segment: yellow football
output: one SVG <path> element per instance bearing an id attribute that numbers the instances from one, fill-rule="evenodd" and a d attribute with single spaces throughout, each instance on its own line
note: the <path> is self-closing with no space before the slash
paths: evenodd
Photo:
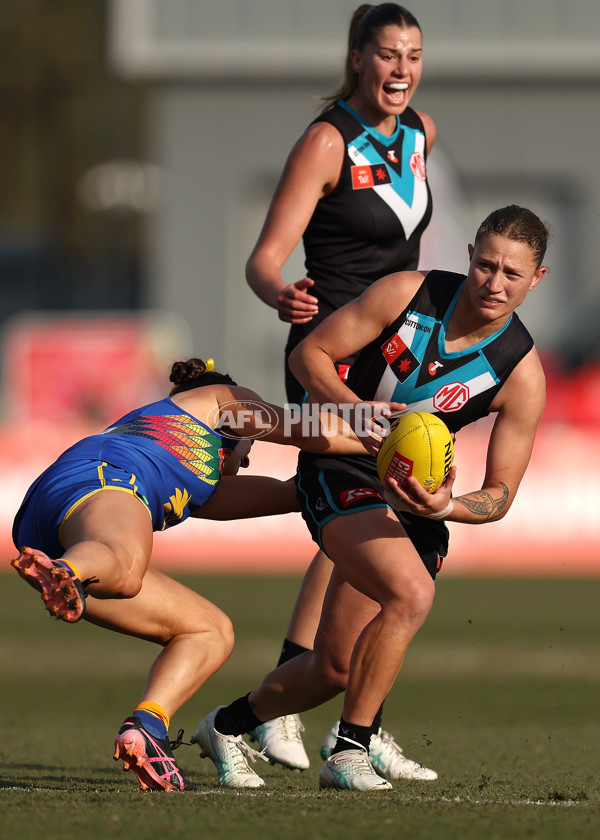
<path id="1" fill-rule="evenodd" d="M 401 416 L 393 422 L 388 436 L 384 440 L 377 455 L 377 468 L 380 479 L 394 477 L 402 487 L 408 477 L 414 476 L 427 491 L 432 493 L 439 488 L 446 478 L 453 462 L 453 441 L 450 431 L 442 420 L 428 412 L 411 412 Z"/>

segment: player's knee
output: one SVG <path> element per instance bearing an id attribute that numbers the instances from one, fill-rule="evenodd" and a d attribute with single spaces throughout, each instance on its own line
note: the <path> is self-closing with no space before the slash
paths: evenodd
<path id="1" fill-rule="evenodd" d="M 119 577 L 116 583 L 114 590 L 111 594 L 111 597 L 125 599 L 131 599 L 138 595 L 141 590 L 143 581 L 143 577 L 139 575 L 130 573 L 124 571 Z"/>
<path id="2" fill-rule="evenodd" d="M 321 655 L 317 655 L 315 663 L 315 669 L 317 672 L 318 678 L 321 682 L 329 687 L 332 696 L 344 691 L 347 686 L 350 658 L 342 656 L 336 656 L 334 652 L 330 651 L 326 651 Z"/>
<path id="3" fill-rule="evenodd" d="M 207 616 L 205 609 L 199 610 L 195 623 L 192 616 L 190 624 L 196 628 L 192 631 L 199 649 L 213 672 L 221 667 L 231 655 L 234 645 L 234 632 L 232 622 L 226 614 L 214 607 Z"/>
<path id="4" fill-rule="evenodd" d="M 334 695 L 342 692 L 346 690 L 348 679 L 348 669 L 341 670 L 331 669 L 326 674 L 326 682 Z"/>
<path id="5" fill-rule="evenodd" d="M 144 580 L 144 576 L 131 566 L 134 565 L 125 558 L 122 562 L 118 562 L 117 567 L 113 575 L 113 585 L 110 594 L 110 598 L 133 598 L 140 593 Z M 102 577 L 98 574 L 100 586 L 103 582 Z"/>
<path id="6" fill-rule="evenodd" d="M 232 622 L 226 614 L 219 611 L 219 614 L 215 620 L 212 630 L 216 652 L 218 657 L 223 663 L 230 657 L 233 650 L 235 638 Z"/>
<path id="7" fill-rule="evenodd" d="M 103 555 L 99 555 L 103 561 L 103 566 L 99 567 L 107 570 L 105 575 L 102 571 L 98 571 L 99 586 L 103 591 L 104 597 L 127 599 L 132 599 L 140 593 L 147 567 L 147 562 L 141 562 L 141 558 L 123 547 L 105 546 Z"/>
<path id="8" fill-rule="evenodd" d="M 404 624 L 414 625 L 417 629 L 421 626 L 427 617 L 432 607 L 435 590 L 434 582 L 428 577 L 421 577 L 404 584 L 398 593 L 394 594 L 382 607 L 385 613 L 394 620 Z"/>

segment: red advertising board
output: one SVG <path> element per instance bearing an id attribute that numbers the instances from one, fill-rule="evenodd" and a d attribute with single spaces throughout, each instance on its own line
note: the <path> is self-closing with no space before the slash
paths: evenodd
<path id="1" fill-rule="evenodd" d="M 13 517 L 29 484 L 61 451 L 83 435 L 100 430 L 133 407 L 165 394 L 166 347 L 172 347 L 171 361 L 182 352 L 177 336 L 148 319 L 65 318 L 24 322 L 7 334 L 5 345 L 5 421 L 0 427 L 0 456 L 3 480 L 0 484 L 0 549 L 7 563 L 14 552 L 10 534 Z M 444 574 L 495 575 L 600 575 L 600 371 L 594 367 L 566 377 L 550 377 L 548 408 L 539 430 L 531 461 L 511 510 L 502 521 L 478 526 L 451 524 L 450 553 L 444 564 Z M 286 515 L 229 523 L 192 520 L 155 537 L 154 562 L 164 567 L 203 571 L 258 571 L 299 572 L 307 566 L 315 550 L 299 512 Z M 455 495 L 481 487 L 491 418 L 459 432 L 454 450 L 457 473 Z M 250 472 L 287 478 L 294 474 L 297 450 L 256 441 L 252 451 Z"/>

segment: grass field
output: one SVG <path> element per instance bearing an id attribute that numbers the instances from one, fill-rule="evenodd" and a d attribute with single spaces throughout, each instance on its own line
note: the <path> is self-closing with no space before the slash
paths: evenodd
<path id="1" fill-rule="evenodd" d="M 133 836 L 138 838 L 203 837 L 365 839 L 391 838 L 485 840 L 516 838 L 585 840 L 600 837 L 599 784 L 600 580 L 528 580 L 440 578 L 434 611 L 410 650 L 404 670 L 386 704 L 385 723 L 410 756 L 438 770 L 436 782 L 396 782 L 392 791 L 375 795 L 318 791 L 319 745 L 341 709 L 339 699 L 304 715 L 305 741 L 313 766 L 303 775 L 262 764 L 259 770 L 268 786 L 257 793 L 219 790 L 212 763 L 199 759 L 197 747 L 180 747 L 177 758 L 200 790 L 190 794 L 140 793 L 135 778 L 110 759 L 115 729 L 135 705 L 155 651 L 147 643 L 111 634 L 83 623 L 74 627 L 49 620 L 35 594 L 12 573 L 0 576 L 2 736 L 0 740 L 0 838 L 82 840 Z M 185 577 L 181 579 L 221 606 L 233 618 L 238 640 L 231 660 L 172 721 L 171 737 L 183 726 L 187 740 L 204 714 L 248 691 L 275 661 L 298 585 L 296 577 Z"/>

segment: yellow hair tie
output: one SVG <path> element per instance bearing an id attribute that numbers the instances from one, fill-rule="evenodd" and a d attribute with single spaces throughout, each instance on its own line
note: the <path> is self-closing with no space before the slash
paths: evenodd
<path id="1" fill-rule="evenodd" d="M 206 361 L 206 365 L 205 372 L 210 372 L 214 370 L 214 361 L 211 357 Z"/>

